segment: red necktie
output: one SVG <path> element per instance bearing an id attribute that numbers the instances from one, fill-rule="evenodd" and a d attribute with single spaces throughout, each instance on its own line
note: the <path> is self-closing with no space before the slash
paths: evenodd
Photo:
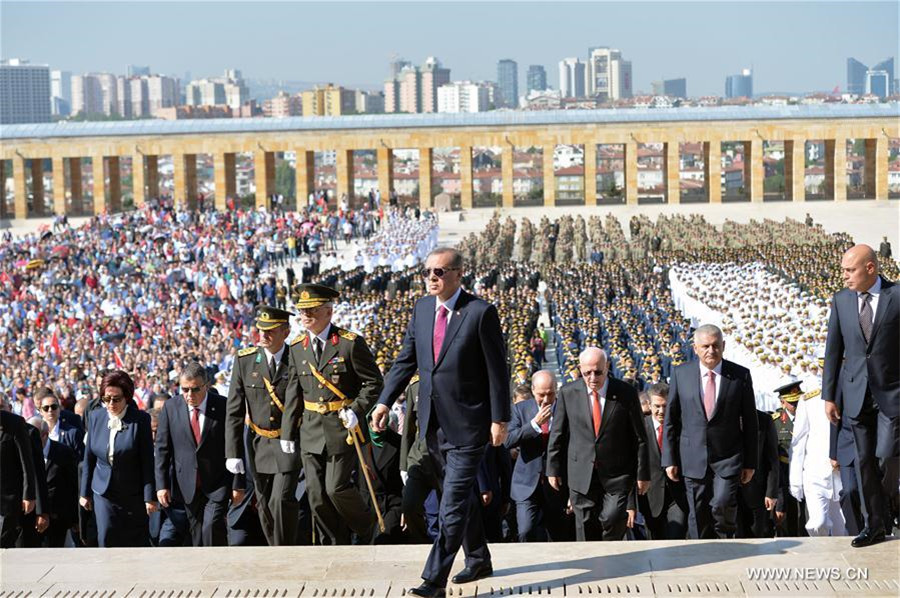
<path id="1" fill-rule="evenodd" d="M 662 439 L 663 427 L 661 424 L 658 428 L 657 440 L 660 451 L 662 451 L 662 446 L 663 444 Z"/>
<path id="2" fill-rule="evenodd" d="M 191 426 L 196 445 L 199 446 L 201 436 L 201 432 L 199 418 L 199 408 L 196 407 L 192 409 Z"/>
<path id="3" fill-rule="evenodd" d="M 447 324 L 447 315 L 448 311 L 445 306 L 441 306 L 438 310 L 434 326 L 433 335 L 433 352 L 435 364 L 437 362 L 445 335 Z"/>
<path id="4" fill-rule="evenodd" d="M 715 372 L 709 371 L 705 387 L 703 401 L 706 414 L 708 420 L 711 419 L 715 407 L 716 397 Z"/>
<path id="5" fill-rule="evenodd" d="M 601 409 L 600 402 L 598 396 L 596 392 L 592 392 L 593 402 L 592 409 L 593 407 L 593 421 L 595 437 L 599 437 L 599 431 L 601 423 Z"/>

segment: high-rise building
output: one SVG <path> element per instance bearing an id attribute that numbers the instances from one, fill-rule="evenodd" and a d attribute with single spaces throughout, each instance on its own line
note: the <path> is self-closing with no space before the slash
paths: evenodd
<path id="1" fill-rule="evenodd" d="M 867 66 L 854 58 L 851 57 L 847 59 L 847 75 L 846 90 L 848 93 L 860 95 L 864 93 L 865 89 Z"/>
<path id="2" fill-rule="evenodd" d="M 51 122 L 51 100 L 50 71 L 49 66 L 45 65 L 30 64 L 27 60 L 11 59 L 0 62 L 0 124 L 32 123 Z"/>
<path id="3" fill-rule="evenodd" d="M 68 116 L 71 112 L 72 93 L 71 80 L 71 71 L 53 70 L 50 74 L 51 102 L 51 114 L 55 116 Z"/>
<path id="4" fill-rule="evenodd" d="M 180 86 L 177 79 L 163 75 L 155 75 L 146 78 L 147 96 L 147 100 L 148 110 L 150 115 L 155 115 L 158 110 L 175 107 L 179 105 L 179 90 Z"/>
<path id="5" fill-rule="evenodd" d="M 441 66 L 440 61 L 433 57 L 428 57 L 425 62 L 421 70 L 421 82 L 422 112 L 430 113 L 438 111 L 437 102 L 437 89 L 441 86 L 450 82 L 450 70 Z"/>
<path id="6" fill-rule="evenodd" d="M 686 78 L 679 78 L 669 80 L 655 81 L 651 83 L 652 89 L 654 95 L 663 95 L 672 97 L 685 98 L 687 97 L 686 90 Z"/>
<path id="7" fill-rule="evenodd" d="M 72 84 L 72 105 L 71 114 L 76 115 L 80 114 L 87 115 L 95 115 L 103 113 L 103 95 L 99 80 L 94 74 L 86 74 L 82 75 L 73 75 L 71 80 Z"/>
<path id="8" fill-rule="evenodd" d="M 396 79 L 405 67 L 412 66 L 411 62 L 401 58 L 396 58 L 389 63 L 389 77 L 392 79 Z"/>
<path id="9" fill-rule="evenodd" d="M 893 85 L 894 81 L 894 58 L 890 57 L 874 65 L 870 70 L 875 71 L 881 71 L 887 73 L 889 81 L 889 84 L 887 90 L 888 91 L 887 95 L 892 95 L 898 92 L 897 88 Z"/>
<path id="10" fill-rule="evenodd" d="M 877 96 L 883 99 L 890 95 L 891 79 L 887 71 L 879 70 L 869 70 L 867 72 L 865 93 Z"/>
<path id="11" fill-rule="evenodd" d="M 586 93 L 588 97 L 593 97 L 602 101 L 615 100 L 632 97 L 632 71 L 631 62 L 623 60 L 621 50 L 604 47 L 598 47 L 589 49 L 586 76 Z"/>
<path id="12" fill-rule="evenodd" d="M 380 114 L 385 112 L 385 95 L 381 92 L 368 92 L 360 90 L 355 90 L 355 97 L 356 112 L 360 114 Z"/>
<path id="13" fill-rule="evenodd" d="M 725 89 L 725 98 L 739 98 L 741 97 L 753 98 L 752 70 L 748 69 L 743 69 L 740 74 L 735 75 L 731 75 L 726 78 Z"/>
<path id="14" fill-rule="evenodd" d="M 527 72 L 527 91 L 542 91 L 547 89 L 547 80 L 546 71 L 544 67 L 540 65 L 529 65 Z"/>
<path id="15" fill-rule="evenodd" d="M 486 84 L 467 81 L 457 81 L 441 86 L 438 90 L 438 112 L 445 113 L 472 113 L 488 111 L 490 105 L 489 101 L 490 91 Z"/>
<path id="16" fill-rule="evenodd" d="M 356 113 L 356 92 L 342 87 L 336 87 L 330 83 L 323 87 L 316 86 L 311 90 L 302 91 L 302 116 L 338 116 Z"/>
<path id="17" fill-rule="evenodd" d="M 296 94 L 292 95 L 282 90 L 273 98 L 264 100 L 262 104 L 262 109 L 264 116 L 272 118 L 282 118 L 302 115 L 302 94 Z"/>
<path id="18" fill-rule="evenodd" d="M 513 108 L 518 106 L 518 83 L 517 64 L 514 60 L 508 59 L 503 59 L 498 62 L 497 73 L 497 82 L 500 93 L 499 102 L 495 107 L 511 107 Z"/>
<path id="19" fill-rule="evenodd" d="M 149 98 L 148 77 L 143 76 L 141 77 L 134 77 L 126 80 L 128 85 L 131 109 L 131 114 L 133 118 L 142 118 L 151 116 Z"/>
<path id="20" fill-rule="evenodd" d="M 578 98 L 585 97 L 585 80 L 586 66 L 584 62 L 576 58 L 567 58 L 559 62 L 559 87 L 563 98 Z"/>
<path id="21" fill-rule="evenodd" d="M 241 76 L 241 70 L 227 69 L 223 77 L 209 78 L 191 81 L 186 88 L 186 104 L 194 106 L 205 105 L 227 105 L 234 110 L 239 110 L 241 106 L 249 100 L 249 90 Z"/>
<path id="22" fill-rule="evenodd" d="M 418 68 L 410 65 L 403 68 L 399 76 L 399 112 L 414 113 L 421 112 L 421 102 L 422 98 L 421 87 L 421 74 Z"/>
<path id="23" fill-rule="evenodd" d="M 149 66 L 128 65 L 126 71 L 126 75 L 129 79 L 134 77 L 151 76 L 151 70 Z"/>
<path id="24" fill-rule="evenodd" d="M 117 104 L 116 113 L 125 118 L 133 118 L 132 108 L 131 91 L 130 79 L 119 75 L 116 79 L 116 94 Z"/>
<path id="25" fill-rule="evenodd" d="M 384 86 L 384 109 L 385 113 L 394 113 L 399 112 L 399 82 L 396 78 L 386 79 Z"/>

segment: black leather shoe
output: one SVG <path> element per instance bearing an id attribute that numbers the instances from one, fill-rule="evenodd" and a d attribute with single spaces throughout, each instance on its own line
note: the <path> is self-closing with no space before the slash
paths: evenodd
<path id="1" fill-rule="evenodd" d="M 852 540 L 851 545 L 853 547 L 863 547 L 875 544 L 885 540 L 885 534 L 884 530 L 873 532 L 866 528 Z"/>
<path id="2" fill-rule="evenodd" d="M 492 565 L 489 563 L 478 566 L 465 568 L 452 578 L 452 582 L 455 584 L 463 584 L 475 581 L 492 575 L 493 573 Z"/>
<path id="3" fill-rule="evenodd" d="M 411 588 L 408 592 L 408 594 L 426 598 L 444 598 L 446 595 L 446 590 L 428 581 L 424 581 L 419 587 Z"/>

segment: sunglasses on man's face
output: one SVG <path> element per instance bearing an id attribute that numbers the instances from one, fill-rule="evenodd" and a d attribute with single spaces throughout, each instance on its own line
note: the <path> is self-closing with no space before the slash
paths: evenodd
<path id="1" fill-rule="evenodd" d="M 54 411 L 58 409 L 59 409 L 59 404 L 49 404 L 47 405 L 43 405 L 41 408 L 42 411 L 47 412 Z"/>
<path id="2" fill-rule="evenodd" d="M 433 274 L 439 278 L 443 278 L 446 273 L 450 271 L 459 270 L 459 268 L 452 267 L 444 268 L 439 268 L 422 268 L 421 274 L 423 278 L 429 278 Z"/>

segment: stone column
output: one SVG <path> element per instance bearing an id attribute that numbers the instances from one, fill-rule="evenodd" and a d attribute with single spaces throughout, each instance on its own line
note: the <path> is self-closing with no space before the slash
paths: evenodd
<path id="1" fill-rule="evenodd" d="M 748 142 L 744 142 L 745 181 L 749 181 L 750 198 L 751 202 L 762 202 L 764 198 L 764 179 L 765 175 L 763 159 L 763 139 L 754 139 Z"/>
<path id="2" fill-rule="evenodd" d="M 93 210 L 95 215 L 106 213 L 107 209 L 104 156 L 100 155 L 94 155 L 91 157 L 92 163 L 93 195 Z"/>
<path id="3" fill-rule="evenodd" d="M 786 199 L 797 202 L 805 202 L 805 140 L 801 139 L 784 140 L 785 155 L 784 162 L 785 190 Z"/>
<path id="4" fill-rule="evenodd" d="M 185 195 L 185 158 L 184 154 L 172 154 L 173 170 L 173 204 L 176 208 L 183 209 L 187 207 L 187 201 Z"/>
<path id="5" fill-rule="evenodd" d="M 421 147 L 419 150 L 419 201 L 420 209 L 425 210 L 431 208 L 433 203 L 432 192 L 433 149 L 430 147 Z"/>
<path id="6" fill-rule="evenodd" d="M 188 210 L 196 210 L 198 195 L 197 191 L 198 187 L 197 182 L 196 154 L 184 154 L 184 197 Z"/>
<path id="7" fill-rule="evenodd" d="M 32 203 L 32 216 L 45 216 L 43 175 L 43 160 L 39 158 L 32 158 L 30 166 L 31 175 Z"/>
<path id="8" fill-rule="evenodd" d="M 6 181 L 7 177 L 6 166 L 6 161 L 0 158 L 0 219 L 5 219 L 9 217 L 6 205 Z"/>
<path id="9" fill-rule="evenodd" d="M 147 198 L 158 199 L 160 195 L 158 167 L 158 155 L 146 155 L 146 168 Z"/>
<path id="10" fill-rule="evenodd" d="M 721 141 L 717 139 L 704 142 L 704 178 L 707 189 L 708 202 L 717 204 L 722 202 L 721 165 Z"/>
<path id="11" fill-rule="evenodd" d="M 507 208 L 511 208 L 514 206 L 513 167 L 514 145 L 507 143 L 503 148 L 501 155 L 502 196 L 502 207 Z"/>
<path id="12" fill-rule="evenodd" d="M 215 208 L 220 211 L 226 210 L 226 206 L 227 198 L 229 194 L 227 190 L 228 186 L 227 158 L 228 154 L 232 156 L 232 169 L 234 165 L 233 159 L 235 154 L 229 154 L 221 151 L 213 154 L 214 188 Z"/>
<path id="13" fill-rule="evenodd" d="M 666 203 L 675 205 L 680 203 L 680 166 L 679 141 L 669 141 L 664 144 L 664 178 L 666 189 Z"/>
<path id="14" fill-rule="evenodd" d="M 136 152 L 132 155 L 132 185 L 134 208 L 139 209 L 143 207 L 146 203 L 146 192 L 145 173 L 144 158 L 143 154 Z"/>
<path id="15" fill-rule="evenodd" d="M 384 147 L 380 147 L 376 149 L 377 161 L 377 165 L 378 187 L 381 199 L 383 205 L 387 205 L 390 197 L 390 193 L 393 188 L 393 154 L 391 148 Z"/>
<path id="16" fill-rule="evenodd" d="M 551 144 L 543 146 L 543 171 L 544 193 L 544 206 L 551 207 L 555 206 L 556 196 L 556 186 L 554 166 L 554 152 L 555 148 L 554 144 Z"/>
<path id="17" fill-rule="evenodd" d="M 12 157 L 13 165 L 14 207 L 14 219 L 24 219 L 28 217 L 27 202 L 27 190 L 26 159 L 17 153 Z"/>
<path id="18" fill-rule="evenodd" d="M 55 215 L 62 215 L 66 214 L 66 198 L 65 175 L 65 159 L 58 156 L 51 157 L 52 165 L 52 188 L 54 212 Z"/>
<path id="19" fill-rule="evenodd" d="M 269 197 L 274 191 L 274 182 L 275 160 L 274 153 L 261 150 L 254 151 L 254 170 L 256 187 L 255 200 L 256 208 L 269 207 Z"/>
<path id="20" fill-rule="evenodd" d="M 471 209 L 473 206 L 473 180 L 472 157 L 472 146 L 460 146 L 460 172 L 461 194 L 461 205 L 462 209 Z"/>
<path id="21" fill-rule="evenodd" d="M 71 202 L 74 213 L 80 215 L 84 213 L 83 187 L 82 170 L 82 158 L 77 157 L 73 158 L 68 158 L 69 164 L 69 173 L 71 193 Z"/>
<path id="22" fill-rule="evenodd" d="M 340 199 L 346 193 L 350 206 L 355 205 L 354 198 L 353 156 L 353 150 L 340 149 L 336 151 L 336 173 L 337 179 L 336 196 L 336 201 L 340 206 Z"/>
<path id="23" fill-rule="evenodd" d="M 597 189 L 597 144 L 593 142 L 584 144 L 584 197 L 586 206 L 596 206 L 598 198 Z"/>
<path id="24" fill-rule="evenodd" d="M 846 138 L 837 138 L 825 140 L 825 189 L 826 198 L 828 198 L 830 192 L 832 198 L 836 201 L 847 201 L 846 184 Z"/>
<path id="25" fill-rule="evenodd" d="M 122 211 L 121 182 L 120 161 L 118 156 L 111 156 L 107 158 L 107 163 L 109 171 L 109 201 L 108 208 L 110 213 L 117 213 Z"/>
<path id="26" fill-rule="evenodd" d="M 886 136 L 881 135 L 873 139 L 865 139 L 865 174 L 866 194 L 867 198 L 873 198 L 879 200 L 887 200 L 889 195 L 888 178 L 889 174 L 888 169 L 888 140 Z"/>
<path id="27" fill-rule="evenodd" d="M 627 205 L 638 205 L 638 184 L 637 161 L 637 151 L 638 143 L 634 140 L 625 142 L 624 155 L 625 185 L 625 196 Z"/>
<path id="28" fill-rule="evenodd" d="M 296 158 L 295 183 L 296 187 L 297 207 L 298 210 L 308 205 L 309 198 L 309 194 L 313 192 L 315 187 L 314 172 L 314 152 L 301 150 L 295 150 Z"/>

